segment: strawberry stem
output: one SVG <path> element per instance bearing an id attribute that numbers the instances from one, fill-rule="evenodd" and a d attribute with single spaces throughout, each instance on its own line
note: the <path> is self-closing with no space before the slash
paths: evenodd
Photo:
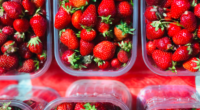
<path id="1" fill-rule="evenodd" d="M 90 103 L 86 103 L 84 106 L 85 110 L 98 110 L 94 107 L 96 106 L 91 106 Z"/>
<path id="2" fill-rule="evenodd" d="M 132 32 L 136 30 L 134 28 L 130 28 L 132 27 L 130 26 L 125 22 L 121 21 L 119 25 L 115 26 L 122 31 L 122 35 L 129 34 L 133 34 L 131 35 L 135 34 Z"/>
<path id="3" fill-rule="evenodd" d="M 6 103 L 2 103 L 2 105 L 4 106 L 0 107 L 0 110 L 11 110 L 12 108 L 8 106 L 12 103 L 10 102 Z"/>
<path id="4" fill-rule="evenodd" d="M 101 18 L 101 22 L 103 22 L 107 24 L 112 24 L 112 20 L 113 20 L 115 19 L 111 18 L 111 15 L 110 15 L 106 17 L 104 16 L 100 16 Z"/>

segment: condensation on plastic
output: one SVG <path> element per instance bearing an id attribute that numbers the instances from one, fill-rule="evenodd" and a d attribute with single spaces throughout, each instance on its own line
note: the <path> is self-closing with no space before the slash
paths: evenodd
<path id="1" fill-rule="evenodd" d="M 55 27 L 54 30 L 54 48 L 54 52 L 56 60 L 61 69 L 67 73 L 74 76 L 107 76 L 113 77 L 122 75 L 129 71 L 132 67 L 135 62 L 137 55 L 137 48 L 138 30 L 138 0 L 133 0 L 134 4 L 133 11 L 133 28 L 137 29 L 134 32 L 132 43 L 132 52 L 130 60 L 127 64 L 125 68 L 124 66 L 123 68 L 116 71 L 112 70 L 105 71 L 101 70 L 74 70 L 64 64 L 61 59 L 60 52 L 61 47 L 60 46 L 59 36 L 59 32 Z M 54 22 L 55 20 L 55 16 L 58 10 L 59 6 L 58 0 L 54 0 Z"/>
<path id="2" fill-rule="evenodd" d="M 157 86 L 149 86 L 140 91 L 140 92 L 137 98 L 137 110 L 151 110 L 166 109 L 191 108 L 200 108 L 200 100 L 199 102 L 200 97 L 198 93 L 197 93 L 195 89 L 189 86 L 177 85 L 161 85 Z"/>
<path id="3" fill-rule="evenodd" d="M 52 24 L 51 21 L 52 23 L 51 16 L 52 16 L 51 13 L 52 15 L 51 10 L 51 0 L 46 0 L 46 18 L 48 22 L 47 25 L 47 59 L 43 67 L 43 68 L 40 69 L 40 70 L 33 73 L 19 73 L 15 71 L 11 71 L 5 74 L 11 74 L 13 75 L 9 75 L 1 76 L 0 74 L 0 80 L 17 80 L 28 79 L 32 79 L 40 76 L 45 73 L 48 69 L 51 63 L 52 59 L 52 31 L 51 26 L 52 28 Z"/>
<path id="4" fill-rule="evenodd" d="M 50 88 L 45 87 L 41 87 L 33 86 L 31 89 L 31 91 L 25 94 L 21 94 L 19 93 L 19 89 L 24 89 L 24 91 L 27 87 L 28 89 L 30 88 L 25 86 L 23 87 L 16 85 L 11 85 L 1 91 L 0 92 L 0 102 L 10 102 L 11 100 L 11 107 L 13 103 L 14 105 L 15 103 L 16 107 L 22 108 L 20 107 L 27 107 L 27 106 L 23 101 L 27 100 L 31 100 L 35 101 L 39 104 L 36 108 L 40 110 L 43 110 L 47 104 L 51 101 L 56 99 L 60 97 L 60 95 L 54 90 Z M 28 106 L 29 109 L 27 110 L 33 110 Z M 25 108 L 24 110 L 26 110 Z"/>
<path id="5" fill-rule="evenodd" d="M 146 46 L 146 41 L 147 43 L 146 36 L 146 27 L 144 13 L 145 13 L 145 9 L 146 5 L 145 4 L 145 0 L 141 0 L 141 5 L 140 9 L 141 13 L 140 11 L 141 15 L 141 31 L 142 50 L 143 59 L 147 67 L 153 72 L 159 75 L 166 76 L 196 76 L 200 75 L 200 72 L 191 72 L 187 70 L 183 69 L 177 69 L 177 74 L 171 71 L 166 71 L 162 70 L 155 66 L 154 66 L 155 64 L 153 60 L 150 56 L 147 55 Z"/>
<path id="6" fill-rule="evenodd" d="M 131 110 L 132 106 L 132 97 L 128 89 L 125 85 L 120 82 L 111 80 L 81 80 L 74 82 L 68 89 L 66 92 L 66 97 L 64 98 L 57 99 L 51 102 L 46 106 L 45 110 L 50 110 L 54 108 L 60 104 L 66 102 L 108 102 L 120 107 L 123 110 Z"/>

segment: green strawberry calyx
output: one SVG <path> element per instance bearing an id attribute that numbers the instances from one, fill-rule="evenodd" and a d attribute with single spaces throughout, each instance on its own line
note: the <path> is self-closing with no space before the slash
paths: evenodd
<path id="1" fill-rule="evenodd" d="M 104 32 L 101 34 L 105 37 L 109 37 L 108 36 L 112 38 L 113 38 L 113 35 L 112 30 L 109 30 Z"/>
<path id="2" fill-rule="evenodd" d="M 47 56 L 47 51 L 45 49 L 42 54 L 39 56 L 45 58 L 46 60 Z"/>
<path id="3" fill-rule="evenodd" d="M 200 59 L 199 58 L 195 58 L 198 60 L 194 60 L 191 62 L 197 63 L 195 64 L 198 66 L 194 67 L 194 69 L 198 69 L 199 72 L 200 70 Z"/>
<path id="4" fill-rule="evenodd" d="M 111 15 L 110 15 L 106 17 L 104 16 L 100 16 L 101 18 L 101 22 L 108 24 L 112 24 L 112 20 L 113 20 L 115 19 L 111 18 Z"/>
<path id="5" fill-rule="evenodd" d="M 68 61 L 71 65 L 71 68 L 76 69 L 88 68 L 86 66 L 82 65 L 82 60 L 81 62 L 82 58 L 81 60 L 81 55 L 76 55 L 76 53 L 75 51 L 72 55 L 68 56 Z"/>
<path id="6" fill-rule="evenodd" d="M 133 34 L 131 35 L 135 34 L 132 32 L 136 30 L 134 28 L 130 28 L 132 27 L 130 26 L 125 22 L 121 21 L 119 25 L 115 26 L 122 31 L 122 35 L 129 34 Z"/>
<path id="7" fill-rule="evenodd" d="M 21 39 L 25 40 L 25 33 L 16 32 L 15 35 L 17 35 L 18 38 L 23 38 Z"/>
<path id="8" fill-rule="evenodd" d="M 121 48 L 122 49 L 127 52 L 131 52 L 130 51 L 132 48 L 132 43 L 130 42 L 126 43 L 128 42 L 120 41 L 122 42 L 118 43 Z"/>
<path id="9" fill-rule="evenodd" d="M 40 66 L 39 68 L 39 61 L 38 60 L 34 60 L 35 66 L 34 64 L 36 72 L 38 69 L 39 71 Z"/>
<path id="10" fill-rule="evenodd" d="M 196 0 L 193 0 L 191 4 L 191 7 L 195 7 L 197 4 Z"/>
<path id="11" fill-rule="evenodd" d="M 187 50 L 189 51 L 188 54 L 191 55 L 193 51 L 192 46 L 191 48 L 192 44 L 190 43 L 189 43 L 184 46 L 187 46 Z"/>
<path id="12" fill-rule="evenodd" d="M 172 67 L 171 67 L 168 69 L 177 74 L 177 72 L 176 68 L 177 62 L 172 61 Z"/>
<path id="13" fill-rule="evenodd" d="M 27 47 L 29 47 L 29 45 L 31 46 L 34 45 L 32 46 L 40 45 L 38 44 L 42 42 L 41 41 L 38 36 L 37 37 L 31 38 L 29 42 L 28 43 Z"/>
<path id="14" fill-rule="evenodd" d="M 86 103 L 84 106 L 85 109 L 83 110 L 97 110 L 94 105 L 92 106 L 91 107 L 90 103 Z"/>
<path id="15" fill-rule="evenodd" d="M 94 62 L 96 62 L 98 66 L 100 66 L 104 64 L 106 62 L 104 61 L 99 58 L 94 58 Z"/>
<path id="16" fill-rule="evenodd" d="M 155 31 L 158 31 L 160 29 L 163 31 L 165 29 L 165 25 L 160 21 L 154 21 L 150 24 L 154 27 L 155 27 Z"/>
<path id="17" fill-rule="evenodd" d="M 10 102 L 6 103 L 2 103 L 2 105 L 4 106 L 0 107 L 0 110 L 11 110 L 12 108 L 8 106 L 12 103 Z"/>
<path id="18" fill-rule="evenodd" d="M 2 17 L 4 13 L 4 11 L 3 7 L 0 7 L 0 17 Z"/>

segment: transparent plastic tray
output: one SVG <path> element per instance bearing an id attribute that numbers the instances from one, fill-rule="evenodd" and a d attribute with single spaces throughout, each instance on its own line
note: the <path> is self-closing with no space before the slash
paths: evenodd
<path id="1" fill-rule="evenodd" d="M 47 59 L 44 65 L 43 64 L 43 68 L 40 69 L 40 70 L 33 73 L 19 73 L 15 71 L 11 71 L 6 73 L 7 74 L 9 75 L 5 75 L 1 76 L 0 74 L 0 80 L 17 80 L 28 79 L 32 79 L 40 76 L 45 73 L 48 69 L 51 63 L 52 59 L 52 31 L 51 26 L 52 28 L 52 24 L 51 21 L 52 23 L 51 16 L 52 16 L 51 9 L 51 2 L 50 0 L 46 0 L 46 5 L 45 3 L 46 9 L 46 18 L 48 23 L 47 24 L 47 41 L 46 43 L 47 47 L 46 45 L 47 49 Z M 17 75 L 14 75 L 15 74 Z"/>
<path id="2" fill-rule="evenodd" d="M 51 102 L 46 106 L 45 110 L 51 110 L 53 109 L 60 104 L 66 102 L 108 102 L 120 107 L 123 110 L 131 110 L 132 106 L 132 97 L 128 89 L 125 85 L 120 82 L 111 80 L 81 80 L 74 82 L 68 89 L 66 92 L 65 98 L 60 98 L 55 100 Z"/>
<path id="3" fill-rule="evenodd" d="M 129 71 L 132 67 L 135 62 L 137 55 L 137 49 L 138 25 L 138 0 L 133 0 L 134 4 L 135 4 L 133 8 L 133 28 L 135 28 L 135 29 L 132 41 L 132 52 L 130 60 L 127 64 L 126 67 L 120 69 L 115 71 L 113 70 L 104 71 L 102 70 L 74 70 L 64 64 L 61 59 L 60 51 L 62 47 L 59 39 L 59 32 L 55 27 L 54 30 L 54 52 L 56 60 L 61 69 L 67 73 L 74 76 L 108 76 L 113 77 L 122 75 Z M 59 3 L 58 0 L 54 0 L 54 18 L 57 12 L 59 7 Z M 54 20 L 55 22 L 55 17 Z"/>

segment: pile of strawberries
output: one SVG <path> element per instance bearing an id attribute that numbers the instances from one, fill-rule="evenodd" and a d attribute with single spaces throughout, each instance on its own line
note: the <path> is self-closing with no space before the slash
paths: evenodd
<path id="1" fill-rule="evenodd" d="M 109 68 L 117 69 L 123 67 L 129 60 L 131 52 L 132 46 L 131 42 L 132 40 L 132 36 L 134 29 L 131 28 L 132 17 L 133 9 L 132 3 L 130 3 L 126 0 L 82 0 L 61 0 L 60 6 L 59 10 L 56 15 L 54 24 L 55 28 L 60 30 L 59 38 L 62 46 L 64 43 L 65 49 L 61 53 L 62 60 L 65 64 L 70 66 L 74 69 L 89 68 L 93 68 L 98 67 L 101 69 L 111 69 Z"/>
<path id="2" fill-rule="evenodd" d="M 110 103 L 102 103 L 98 102 L 96 103 L 63 103 L 59 105 L 54 109 L 51 110 L 121 110 L 121 108 L 114 105 Z"/>
<path id="3" fill-rule="evenodd" d="M 46 13 L 44 3 L 45 5 L 45 0 L 14 0 L 16 1 L 1 0 L 0 6 L 1 5 L 2 6 L 0 10 L 0 44 L 1 48 L 0 57 L 0 75 L 12 70 L 16 70 L 19 72 L 24 72 L 28 73 L 33 72 L 37 70 L 42 67 L 45 62 L 46 58 L 46 50 L 43 48 L 47 48 L 43 44 L 44 41 L 45 43 L 46 38 L 47 22 L 46 17 Z"/>
<path id="4" fill-rule="evenodd" d="M 176 68 L 183 68 L 192 72 L 197 72 L 200 68 L 200 43 L 199 45 L 200 37 L 200 25 L 198 21 L 200 17 L 200 3 L 197 2 L 197 0 L 146 0 L 147 6 L 146 10 L 144 14 L 146 19 L 146 38 L 149 40 L 146 44 L 147 54 L 152 57 L 155 63 L 160 69 L 165 70 L 171 70 L 177 73 Z"/>

